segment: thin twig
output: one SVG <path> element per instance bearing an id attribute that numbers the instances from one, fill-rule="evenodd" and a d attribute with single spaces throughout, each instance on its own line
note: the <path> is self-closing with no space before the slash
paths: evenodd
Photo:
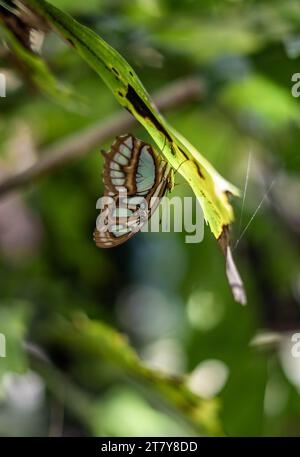
<path id="1" fill-rule="evenodd" d="M 105 121 L 99 122 L 50 146 L 40 153 L 37 162 L 29 168 L 5 179 L 0 184 L 0 194 L 1 196 L 31 183 L 39 178 L 52 172 L 68 163 L 76 158 L 81 157 L 87 154 L 94 148 L 119 134 L 126 132 L 137 124 L 136 120 L 128 113 L 124 111 L 116 114 Z M 158 108 L 162 111 L 171 110 L 171 109 L 200 98 L 204 91 L 203 85 L 199 79 L 193 78 L 187 78 L 176 82 L 169 85 L 160 91 L 154 96 L 154 100 Z"/>

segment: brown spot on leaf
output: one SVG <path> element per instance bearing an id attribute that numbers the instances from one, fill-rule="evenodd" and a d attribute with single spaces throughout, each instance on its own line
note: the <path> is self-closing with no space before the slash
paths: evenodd
<path id="1" fill-rule="evenodd" d="M 74 43 L 70 38 L 66 38 L 66 42 L 73 48 L 75 48 L 75 44 Z"/>
<path id="2" fill-rule="evenodd" d="M 127 100 L 133 105 L 137 113 L 146 119 L 146 118 L 149 119 L 156 128 L 165 135 L 165 136 L 172 144 L 172 139 L 169 134 L 166 130 L 160 123 L 135 90 L 131 85 L 128 85 L 128 88 L 126 96 Z M 171 153 L 175 154 L 173 151 Z"/>
<path id="3" fill-rule="evenodd" d="M 198 174 L 202 179 L 206 179 L 205 178 L 202 172 L 200 165 L 195 161 L 194 162 L 195 166 L 196 165 Z"/>
<path id="4" fill-rule="evenodd" d="M 179 146 L 178 147 L 178 148 L 180 151 L 184 156 L 188 161 L 189 159 L 185 151 Z"/>

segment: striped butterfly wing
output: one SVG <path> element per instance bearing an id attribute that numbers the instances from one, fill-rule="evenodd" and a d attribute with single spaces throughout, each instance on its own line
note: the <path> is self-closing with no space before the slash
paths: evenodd
<path id="1" fill-rule="evenodd" d="M 151 146 L 127 133 L 117 138 L 109 152 L 104 153 L 105 160 L 103 176 L 106 196 L 113 199 L 113 204 L 108 204 L 103 207 L 97 220 L 97 227 L 94 233 L 94 239 L 98 247 L 107 248 L 119 245 L 134 236 L 150 218 L 163 196 L 170 187 L 170 179 L 171 168 L 155 152 Z M 116 223 L 107 230 L 108 219 L 113 215 Z M 122 195 L 126 191 L 126 209 L 123 204 Z M 142 209 L 142 204 L 146 200 L 147 206 L 144 212 Z"/>

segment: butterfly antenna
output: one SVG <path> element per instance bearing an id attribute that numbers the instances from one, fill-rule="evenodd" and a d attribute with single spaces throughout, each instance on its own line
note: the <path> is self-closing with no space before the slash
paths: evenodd
<path id="1" fill-rule="evenodd" d="M 185 159 L 178 167 L 174 172 L 174 174 L 176 174 L 180 168 L 185 162 L 189 161 L 189 159 Z M 165 139 L 164 145 L 162 151 L 162 153 L 166 145 L 167 139 L 166 141 L 166 136 Z"/>
<path id="2" fill-rule="evenodd" d="M 188 161 L 189 161 L 189 159 L 185 159 L 178 167 L 174 172 L 175 175 L 179 170 L 182 165 Z"/>

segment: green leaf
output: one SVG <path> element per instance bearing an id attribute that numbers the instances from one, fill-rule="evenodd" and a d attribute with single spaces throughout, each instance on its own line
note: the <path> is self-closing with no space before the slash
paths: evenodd
<path id="1" fill-rule="evenodd" d="M 217 399 L 202 399 L 191 391 L 187 386 L 183 377 L 176 377 L 163 374 L 144 366 L 138 356 L 125 337 L 101 321 L 95 321 L 88 319 L 83 313 L 76 313 L 71 320 L 59 319 L 47 323 L 42 329 L 43 338 L 49 343 L 61 346 L 71 355 L 71 361 L 75 356 L 76 360 L 81 360 L 90 367 L 94 385 L 98 382 L 100 387 L 105 364 L 109 364 L 117 370 L 121 376 L 125 376 L 133 382 L 142 386 L 143 390 L 158 398 L 160 404 L 164 405 L 187 422 L 198 433 L 206 433 L 210 435 L 219 435 L 223 434 L 218 418 L 219 406 Z"/>
<path id="2" fill-rule="evenodd" d="M 197 16 L 191 17 L 177 17 L 173 20 L 157 31 L 157 27 L 154 31 L 154 35 L 158 41 L 169 47 L 177 52 L 184 52 L 200 63 L 204 63 L 209 62 L 223 55 L 237 54 L 239 55 L 248 54 L 255 51 L 260 47 L 262 40 L 249 26 L 246 16 L 242 22 L 240 17 L 239 21 L 233 20 L 229 17 L 220 15 L 220 19 L 213 19 L 208 23 Z"/>
<path id="3" fill-rule="evenodd" d="M 299 114 L 299 107 L 298 100 L 292 97 L 290 91 L 290 87 L 285 88 L 265 77 L 258 74 L 257 75 L 249 77 L 237 82 L 233 82 L 225 87 L 221 93 L 221 101 L 228 107 L 233 108 L 241 112 L 249 115 L 256 116 L 258 122 L 261 122 L 263 127 L 276 130 L 280 127 L 287 124 L 291 121 L 297 121 Z"/>
<path id="4" fill-rule="evenodd" d="M 21 71 L 25 78 L 29 80 L 33 86 L 37 88 L 53 101 L 61 105 L 65 108 L 73 111 L 82 109 L 86 110 L 84 103 L 73 91 L 71 88 L 63 84 L 55 78 L 42 58 L 24 45 L 12 30 L 6 23 L 5 18 L 0 12 L 0 35 L 5 41 L 10 50 L 14 56 L 14 61 L 17 60 L 17 68 Z"/>
<path id="5" fill-rule="evenodd" d="M 132 68 L 121 55 L 93 31 L 77 22 L 70 16 L 43 0 L 23 0 L 26 4 L 43 17 L 79 54 L 101 77 L 114 94 L 119 103 L 133 114 L 149 133 L 170 165 L 181 174 L 188 181 L 199 200 L 202 206 L 205 218 L 216 238 L 220 237 L 224 227 L 230 224 L 233 220 L 233 213 L 225 191 L 238 195 L 237 189 L 225 181 L 200 154 L 195 148 L 190 147 L 186 140 L 173 130 L 152 103 L 145 88 Z"/>
<path id="6" fill-rule="evenodd" d="M 228 199 L 228 193 L 238 195 L 237 189 L 218 174 L 207 160 L 182 136 L 171 127 L 155 107 L 142 83 L 132 68 L 121 55 L 93 31 L 77 22 L 70 16 L 43 0 L 22 0 L 37 14 L 62 36 L 95 71 L 99 74 L 110 89 L 120 104 L 125 108 L 142 124 L 149 133 L 170 165 L 182 175 L 191 186 L 202 207 L 204 217 L 221 246 L 226 260 L 226 273 L 236 301 L 246 304 L 246 297 L 242 282 L 233 261 L 229 245 L 228 228 L 234 218 L 233 211 Z"/>

